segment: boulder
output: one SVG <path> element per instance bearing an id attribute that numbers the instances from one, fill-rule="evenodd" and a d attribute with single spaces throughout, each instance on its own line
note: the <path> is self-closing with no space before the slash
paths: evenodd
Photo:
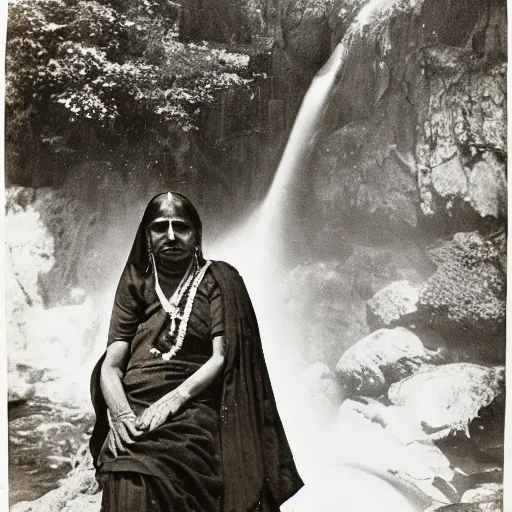
<path id="1" fill-rule="evenodd" d="M 370 327 L 376 329 L 393 327 L 405 316 L 410 316 L 417 311 L 417 305 L 419 298 L 420 290 L 418 286 L 414 286 L 408 281 L 395 281 L 378 292 L 367 302 L 367 322 Z"/>
<path id="2" fill-rule="evenodd" d="M 401 327 L 391 329 L 381 329 L 372 333 L 361 340 L 344 352 L 336 367 L 336 372 L 345 389 L 350 393 L 358 395 L 379 395 L 385 392 L 392 383 L 400 380 L 416 372 L 424 363 L 438 363 L 443 361 L 443 354 L 426 349 L 419 338 L 409 330 Z"/>
<path id="3" fill-rule="evenodd" d="M 503 484 L 491 483 L 486 483 L 488 484 L 483 484 L 473 489 L 466 491 L 463 495 L 461 499 L 461 503 L 474 503 L 497 502 L 502 502 L 503 498 Z"/>
<path id="4" fill-rule="evenodd" d="M 91 464 L 87 466 L 81 466 L 72 470 L 66 478 L 60 482 L 59 487 L 49 492 L 40 498 L 31 502 L 27 501 L 20 502 L 11 507 L 11 512 L 98 512 L 101 505 L 101 496 L 95 476 L 95 471 Z"/>
<path id="5" fill-rule="evenodd" d="M 504 393 L 504 367 L 489 367 L 468 363 L 453 363 L 436 367 L 432 366 L 426 367 L 416 374 L 402 380 L 391 385 L 388 391 L 388 397 L 393 404 L 406 408 L 410 416 L 416 418 L 421 424 L 426 433 L 434 434 L 438 438 L 445 438 L 451 433 L 459 431 L 467 433 L 470 422 L 477 417 L 481 409 L 489 405 L 497 398 Z"/>
<path id="6" fill-rule="evenodd" d="M 429 250 L 429 255 L 437 265 L 437 269 L 421 288 L 417 316 L 419 321 L 440 333 L 449 343 L 451 349 L 462 354 L 466 357 L 498 364 L 504 363 L 505 347 L 506 274 L 502 264 L 505 247 L 498 244 L 494 238 L 484 237 L 476 232 L 456 233 L 451 240 L 442 242 Z"/>
<path id="7" fill-rule="evenodd" d="M 59 511 L 78 493 L 92 494 L 98 490 L 90 454 L 87 447 L 93 422 L 93 415 L 74 408 L 35 399 L 17 408 L 9 409 L 9 452 L 10 498 L 13 503 L 30 496 L 38 498 L 45 489 L 55 489 L 33 502 L 23 502 L 15 504 L 13 510 Z M 28 471 L 31 476 L 30 480 L 23 477 Z M 64 481 L 59 483 L 62 477 L 66 477 Z"/>
<path id="8" fill-rule="evenodd" d="M 486 483 L 480 485 L 475 488 L 466 491 L 462 496 L 460 502 L 448 506 L 434 507 L 428 509 L 424 512 L 503 512 L 503 484 L 491 483 Z"/>
<path id="9" fill-rule="evenodd" d="M 469 425 L 469 435 L 474 447 L 485 456 L 480 458 L 503 463 L 505 454 L 504 440 L 505 434 L 505 407 L 506 397 L 504 392 L 498 396 L 488 405 L 481 408 L 477 417 L 473 419 Z"/>

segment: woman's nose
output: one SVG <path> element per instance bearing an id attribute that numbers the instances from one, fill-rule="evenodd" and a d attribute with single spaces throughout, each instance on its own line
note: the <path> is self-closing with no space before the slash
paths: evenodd
<path id="1" fill-rule="evenodd" d="M 170 240 L 174 240 L 175 238 L 173 227 L 171 222 L 169 222 L 169 225 L 167 235 L 169 239 Z"/>

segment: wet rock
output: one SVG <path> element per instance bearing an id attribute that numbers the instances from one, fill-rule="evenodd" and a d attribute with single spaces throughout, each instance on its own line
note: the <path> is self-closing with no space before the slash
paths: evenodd
<path id="1" fill-rule="evenodd" d="M 490 404 L 504 392 L 504 367 L 498 367 L 490 368 L 470 363 L 454 363 L 436 367 L 425 367 L 418 373 L 391 385 L 387 394 L 393 404 L 404 407 L 408 410 L 408 414 L 420 421 L 425 431 L 440 439 L 446 437 L 451 433 L 459 431 L 468 433 L 468 424 L 478 416 L 480 410 Z"/>
<path id="2" fill-rule="evenodd" d="M 391 329 L 380 329 L 367 336 L 348 349 L 341 357 L 336 367 L 336 373 L 347 391 L 359 395 L 379 395 L 385 392 L 392 383 L 400 380 L 416 372 L 424 363 L 437 363 L 443 361 L 443 355 L 439 352 L 430 351 L 424 347 L 420 339 L 410 331 L 401 327 Z"/>
<path id="3" fill-rule="evenodd" d="M 494 483 L 486 483 L 488 484 L 483 484 L 473 489 L 466 491 L 463 495 L 461 499 L 461 503 L 474 503 L 497 502 L 501 502 L 503 499 L 503 485 Z"/>
<path id="4" fill-rule="evenodd" d="M 505 274 L 502 265 L 502 248 L 491 238 L 486 238 L 476 232 L 456 233 L 452 240 L 440 244 L 429 251 L 431 258 L 438 266 L 437 271 L 430 277 L 422 288 L 418 305 L 418 316 L 423 323 L 430 326 L 448 340 L 452 349 L 474 359 L 498 363 L 504 362 L 505 350 Z"/>
<path id="5" fill-rule="evenodd" d="M 305 391 L 305 395 L 311 410 L 324 418 L 332 416 L 341 404 L 343 397 L 342 389 L 333 371 L 324 363 L 317 362 L 307 368 L 302 372 L 301 381 Z"/>
<path id="6" fill-rule="evenodd" d="M 498 396 L 487 406 L 481 408 L 478 413 L 478 416 L 471 421 L 469 425 L 469 436 L 476 449 L 487 458 L 491 460 L 503 462 L 505 453 L 504 445 L 505 425 L 505 392 Z"/>
<path id="7" fill-rule="evenodd" d="M 503 484 L 484 484 L 474 489 L 465 492 L 462 497 L 461 502 L 445 506 L 430 508 L 424 512 L 503 512 Z"/>
<path id="8" fill-rule="evenodd" d="M 54 489 L 60 479 L 67 475 L 72 469 L 91 467 L 90 455 L 84 453 L 84 444 L 88 441 L 93 423 L 93 414 L 84 412 L 80 409 L 54 403 L 36 398 L 9 409 L 9 453 L 10 503 L 16 503 L 21 499 L 38 498 L 47 490 Z M 92 481 L 86 480 L 83 485 Z"/>
<path id="9" fill-rule="evenodd" d="M 404 316 L 411 315 L 417 311 L 417 304 L 420 292 L 419 287 L 413 285 L 407 281 L 398 281 L 392 283 L 375 294 L 367 303 L 367 319 L 369 326 L 375 329 L 394 326 Z"/>
<path id="10" fill-rule="evenodd" d="M 26 501 L 18 503 L 11 508 L 11 512 L 98 512 L 101 502 L 101 494 L 99 493 L 98 484 L 95 478 L 95 470 L 91 467 L 86 468 L 78 468 L 74 470 L 63 480 L 58 488 L 51 491 L 35 501 L 29 502 Z"/>

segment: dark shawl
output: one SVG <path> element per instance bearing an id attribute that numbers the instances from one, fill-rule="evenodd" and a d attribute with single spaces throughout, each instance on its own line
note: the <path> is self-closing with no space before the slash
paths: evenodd
<path id="1" fill-rule="evenodd" d="M 234 268 L 224 262 L 214 262 L 210 268 L 220 288 L 224 303 L 225 317 L 226 357 L 221 405 L 221 419 L 220 432 L 224 491 L 222 512 L 244 512 L 254 510 L 264 494 L 270 494 L 272 500 L 279 506 L 298 491 L 303 484 L 294 464 L 293 458 L 277 409 L 265 362 L 255 314 L 242 278 Z M 103 356 L 94 369 L 91 382 L 91 395 L 97 418 L 90 444 L 91 451 L 95 464 L 109 429 L 106 415 L 107 408 L 102 394 L 99 379 Z"/>

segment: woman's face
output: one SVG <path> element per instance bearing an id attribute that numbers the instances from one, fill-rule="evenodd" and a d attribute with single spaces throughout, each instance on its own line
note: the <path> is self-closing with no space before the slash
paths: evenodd
<path id="1" fill-rule="evenodd" d="M 170 262 L 179 262 L 190 258 L 194 251 L 196 240 L 196 232 L 190 220 L 185 217 L 174 212 L 167 212 L 167 214 L 161 216 L 152 221 L 147 227 L 151 242 L 153 253 L 160 259 L 164 259 Z"/>

